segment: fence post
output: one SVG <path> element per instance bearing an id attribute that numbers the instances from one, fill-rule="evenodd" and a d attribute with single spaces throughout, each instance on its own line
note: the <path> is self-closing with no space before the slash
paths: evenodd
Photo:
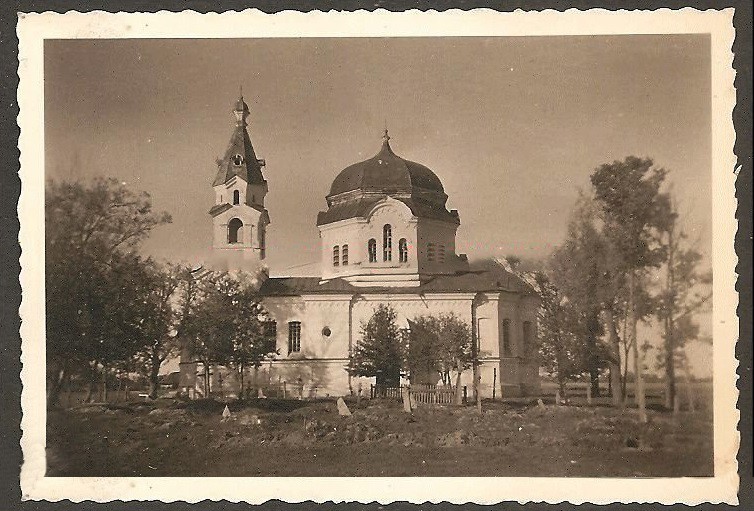
<path id="1" fill-rule="evenodd" d="M 591 382 L 587 382 L 587 402 L 588 406 L 592 406 L 592 395 Z"/>
<path id="2" fill-rule="evenodd" d="M 492 391 L 493 389 L 492 397 L 493 401 L 495 400 L 496 396 L 496 387 L 497 373 L 497 369 L 495 366 L 493 369 L 493 386 Z"/>

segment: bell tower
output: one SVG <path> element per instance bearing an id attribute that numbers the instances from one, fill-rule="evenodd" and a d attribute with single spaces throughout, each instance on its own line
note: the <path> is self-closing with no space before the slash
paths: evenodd
<path id="1" fill-rule="evenodd" d="M 212 184 L 215 194 L 215 203 L 209 211 L 213 221 L 213 258 L 216 265 L 229 270 L 243 269 L 251 271 L 260 266 L 266 255 L 266 227 L 271 221 L 263 203 L 268 190 L 266 181 L 262 173 L 265 163 L 263 159 L 257 158 L 247 130 L 249 110 L 241 94 L 234 108 L 235 126 L 228 146 L 223 157 L 217 160 L 217 174 Z"/>

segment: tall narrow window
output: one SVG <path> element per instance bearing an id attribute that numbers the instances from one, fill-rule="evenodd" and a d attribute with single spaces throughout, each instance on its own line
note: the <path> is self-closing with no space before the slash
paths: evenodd
<path id="1" fill-rule="evenodd" d="M 428 243 L 427 246 L 427 260 L 431 262 L 435 261 L 435 247 L 433 243 Z"/>
<path id="2" fill-rule="evenodd" d="M 441 264 L 445 262 L 445 246 L 441 243 L 438 247 L 437 254 L 438 260 Z"/>
<path id="3" fill-rule="evenodd" d="M 234 190 L 233 193 L 233 204 L 235 205 L 239 205 L 240 203 L 240 191 L 238 190 Z"/>
<path id="4" fill-rule="evenodd" d="M 341 258 L 342 264 L 343 266 L 347 266 L 349 262 L 348 257 L 349 257 L 348 250 L 348 244 L 344 244 L 341 249 Z"/>
<path id="5" fill-rule="evenodd" d="M 508 357 L 512 356 L 511 350 L 510 327 L 510 319 L 504 319 L 502 325 L 502 336 L 503 352 L 503 356 Z"/>
<path id="6" fill-rule="evenodd" d="M 532 341 L 532 323 L 529 321 L 523 321 L 523 337 L 522 356 L 528 356 L 532 347 L 531 345 Z"/>
<path id="7" fill-rule="evenodd" d="M 241 243 L 243 240 L 242 232 L 241 229 L 243 225 L 240 219 L 234 218 L 229 221 L 228 226 L 228 243 Z"/>
<path id="8" fill-rule="evenodd" d="M 368 241 L 368 259 L 370 263 L 373 263 L 377 261 L 377 249 L 376 240 L 373 238 Z"/>
<path id="9" fill-rule="evenodd" d="M 339 266 L 340 262 L 340 255 L 339 248 L 337 245 L 333 247 L 332 252 L 332 256 L 333 266 Z"/>
<path id="10" fill-rule="evenodd" d="M 390 224 L 385 224 L 383 227 L 383 261 L 392 261 L 392 229 Z"/>
<path id="11" fill-rule="evenodd" d="M 301 346 L 301 322 L 293 321 L 288 323 L 289 328 L 288 337 L 288 353 L 300 352 Z"/>
<path id="12" fill-rule="evenodd" d="M 263 323 L 264 351 L 267 353 L 271 353 L 276 351 L 276 345 L 277 325 L 276 321 L 272 320 L 268 320 Z"/>
<path id="13" fill-rule="evenodd" d="M 404 263 L 408 262 L 408 252 L 407 241 L 404 237 L 399 240 L 399 262 Z"/>
<path id="14" fill-rule="evenodd" d="M 264 224 L 259 226 L 257 235 L 258 235 L 259 248 L 260 252 L 260 259 L 264 259 L 266 255 L 266 238 Z"/>

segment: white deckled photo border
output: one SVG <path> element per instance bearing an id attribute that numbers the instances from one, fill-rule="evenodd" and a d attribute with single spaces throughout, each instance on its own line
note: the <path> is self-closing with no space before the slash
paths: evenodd
<path id="1" fill-rule="evenodd" d="M 655 502 L 664 504 L 737 503 L 738 480 L 736 455 L 739 447 L 735 346 L 738 330 L 734 240 L 736 229 L 734 130 L 732 119 L 735 98 L 732 44 L 734 39 L 733 9 L 702 11 L 686 8 L 678 10 L 635 11 L 579 10 L 503 13 L 486 9 L 395 13 L 383 10 L 348 12 L 282 12 L 270 15 L 257 10 L 201 14 L 193 11 L 148 13 L 69 12 L 65 13 L 20 14 L 18 23 L 20 84 L 18 90 L 22 189 L 18 207 L 20 224 L 22 304 L 20 308 L 22 347 L 22 452 L 21 487 L 24 500 L 73 501 L 151 500 L 196 502 L 204 499 L 259 503 L 272 499 L 287 501 L 438 502 L 493 504 L 501 501 L 570 503 Z M 44 192 L 44 130 L 44 41 L 51 39 L 360 37 L 525 36 L 607 34 L 686 34 L 693 33 L 711 35 L 712 91 L 712 176 L 713 264 L 714 468 L 714 478 L 601 478 L 572 480 L 567 478 L 422 478 L 420 485 L 412 478 L 177 478 L 45 477 L 46 413 L 45 403 Z"/>

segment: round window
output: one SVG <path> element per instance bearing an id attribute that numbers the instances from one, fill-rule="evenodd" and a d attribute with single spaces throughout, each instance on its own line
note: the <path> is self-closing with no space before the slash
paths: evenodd
<path id="1" fill-rule="evenodd" d="M 322 335 L 326 337 L 329 337 L 331 334 L 332 333 L 330 328 L 326 326 L 327 327 L 324 327 L 322 331 Z"/>

